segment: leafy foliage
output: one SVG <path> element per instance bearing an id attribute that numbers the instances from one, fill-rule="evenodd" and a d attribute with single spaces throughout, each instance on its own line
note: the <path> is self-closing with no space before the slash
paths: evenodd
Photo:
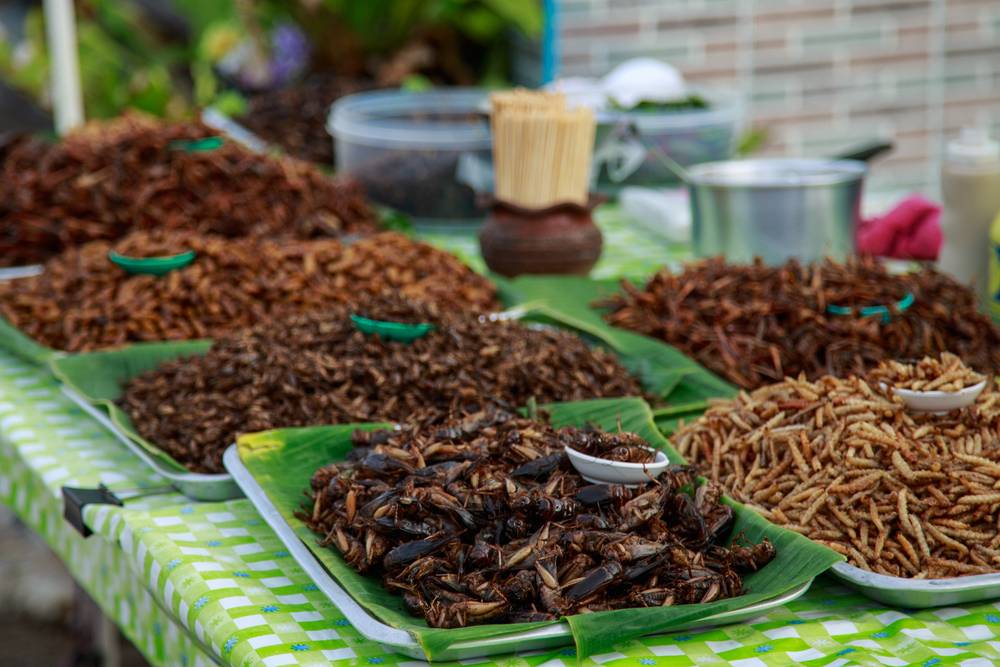
<path id="1" fill-rule="evenodd" d="M 315 65 L 346 75 L 378 77 L 372 65 L 386 62 L 404 49 L 429 50 L 443 63 L 444 83 L 472 83 L 448 79 L 457 77 L 494 81 L 506 79 L 507 30 L 518 30 L 532 37 L 540 33 L 542 22 L 541 3 L 536 0 L 302 0 L 174 0 L 149 13 L 134 2 L 119 0 L 79 0 L 76 4 L 79 61 L 86 116 L 93 118 L 113 117 L 129 107 L 174 119 L 191 114 L 196 106 L 215 105 L 234 115 L 242 112 L 243 100 L 220 75 L 218 65 L 228 53 L 247 43 L 266 51 L 270 46 L 263 37 L 276 26 L 295 22 L 312 39 Z M 41 7 L 31 10 L 26 22 L 24 44 L 14 44 L 0 36 L 0 76 L 50 107 L 48 84 L 49 62 Z"/>

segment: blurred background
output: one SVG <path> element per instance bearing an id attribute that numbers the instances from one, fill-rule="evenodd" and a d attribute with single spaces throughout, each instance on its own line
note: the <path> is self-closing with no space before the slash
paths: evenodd
<path id="1" fill-rule="evenodd" d="M 347 93 L 379 87 L 540 85 L 558 77 L 601 76 L 628 59 L 650 55 L 677 67 L 690 85 L 733 93 L 741 104 L 741 125 L 754 150 L 766 155 L 823 155 L 871 139 L 893 139 L 896 150 L 876 166 L 867 187 L 936 193 L 943 145 L 965 125 L 1000 132 L 1000 3 L 987 0 L 675 0 L 299 0 L 81 0 L 76 3 L 81 77 L 87 118 L 113 117 L 129 107 L 170 118 L 188 117 L 207 105 L 239 120 L 267 140 L 289 134 L 292 151 L 320 160 L 328 156 L 325 123 L 330 102 Z M 40 3 L 27 0 L 0 1 L 0 74 L 18 112 L 2 114 L 6 124 L 44 127 L 49 108 L 48 61 Z M 290 109 L 298 109 L 296 127 L 288 119 Z"/>
<path id="2" fill-rule="evenodd" d="M 896 150 L 874 168 L 868 187 L 936 190 L 942 147 L 965 126 L 989 128 L 994 136 L 1000 133 L 1000 3 L 993 0 L 753 0 L 561 0 L 559 74 L 598 74 L 635 55 L 651 55 L 676 65 L 690 82 L 738 91 L 747 105 L 747 121 L 768 134 L 761 153 L 788 155 L 821 155 L 867 138 L 892 138 Z"/>
<path id="3" fill-rule="evenodd" d="M 728 100 L 720 108 L 739 130 L 722 136 L 722 154 L 828 155 L 870 140 L 892 140 L 896 150 L 874 165 L 866 189 L 896 194 L 917 191 L 937 197 L 944 145 L 964 127 L 975 126 L 1000 136 L 1000 0 L 495 0 L 79 0 L 74 3 L 83 105 L 87 119 L 110 118 L 132 109 L 170 119 L 194 119 L 206 108 L 294 155 L 333 167 L 334 156 L 326 121 L 332 103 L 344 95 L 372 89 L 426 90 L 443 86 L 538 86 L 569 77 L 602 77 L 629 59 L 647 55 L 675 66 L 693 90 Z M 0 643 L 20 653 L 0 658 L 3 665 L 142 665 L 141 657 L 116 637 L 43 544 L 0 509 L 0 606 L 13 622 L 0 625 Z M 27 131 L 54 136 L 48 48 L 41 1 L 0 0 L 0 138 Z"/>

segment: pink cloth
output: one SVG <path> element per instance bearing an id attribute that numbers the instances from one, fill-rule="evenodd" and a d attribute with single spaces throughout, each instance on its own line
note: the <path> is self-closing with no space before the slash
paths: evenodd
<path id="1" fill-rule="evenodd" d="M 885 215 L 863 220 L 856 237 L 858 253 L 900 259 L 925 260 L 933 260 L 937 258 L 943 242 L 943 236 L 940 226 L 941 206 L 919 195 L 914 194 L 907 197 Z"/>

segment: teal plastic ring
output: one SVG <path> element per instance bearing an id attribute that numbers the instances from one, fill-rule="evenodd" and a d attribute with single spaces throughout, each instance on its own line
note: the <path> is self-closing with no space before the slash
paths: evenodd
<path id="1" fill-rule="evenodd" d="M 861 317 L 866 317 L 878 315 L 881 316 L 882 323 L 886 324 L 891 321 L 892 311 L 889 306 L 883 305 L 861 307 L 858 311 Z M 895 310 L 900 313 L 904 312 L 915 303 L 915 297 L 913 293 L 907 293 L 903 298 L 894 304 Z M 831 304 L 827 306 L 826 310 L 829 314 L 848 316 L 854 314 L 855 309 L 851 307 Z"/>

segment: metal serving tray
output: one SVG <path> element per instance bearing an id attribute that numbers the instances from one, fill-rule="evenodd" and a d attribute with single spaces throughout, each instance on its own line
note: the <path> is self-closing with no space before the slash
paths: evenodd
<path id="1" fill-rule="evenodd" d="M 0 281 L 18 279 L 38 275 L 43 272 L 43 267 L 40 263 L 35 265 L 27 265 L 3 268 L 0 268 Z"/>
<path id="2" fill-rule="evenodd" d="M 1000 597 L 1000 573 L 937 579 L 911 579 L 891 576 L 870 572 L 844 562 L 832 566 L 832 573 L 841 580 L 870 598 L 894 607 L 911 608 L 925 608 L 974 602 Z"/>
<path id="3" fill-rule="evenodd" d="M 180 492 L 189 498 L 202 501 L 219 501 L 242 497 L 242 492 L 229 473 L 208 474 L 189 472 L 181 472 L 165 467 L 142 447 L 120 431 L 103 409 L 91 403 L 76 391 L 64 385 L 61 391 L 72 401 L 102 425 L 133 453 Z"/>
<path id="4" fill-rule="evenodd" d="M 225 466 L 244 493 L 287 548 L 292 556 L 319 588 L 365 638 L 378 643 L 385 649 L 423 660 L 430 660 L 413 636 L 406 631 L 385 624 L 360 606 L 335 580 L 285 520 L 243 463 L 235 444 L 226 449 L 223 460 Z M 491 655 L 544 649 L 574 644 L 568 623 L 560 623 L 534 630 L 503 635 L 486 639 L 461 642 L 452 645 L 438 660 L 460 660 Z M 677 627 L 673 631 L 730 624 L 748 620 L 792 601 L 804 594 L 811 584 L 811 580 L 782 595 L 742 609 L 718 614 Z"/>

